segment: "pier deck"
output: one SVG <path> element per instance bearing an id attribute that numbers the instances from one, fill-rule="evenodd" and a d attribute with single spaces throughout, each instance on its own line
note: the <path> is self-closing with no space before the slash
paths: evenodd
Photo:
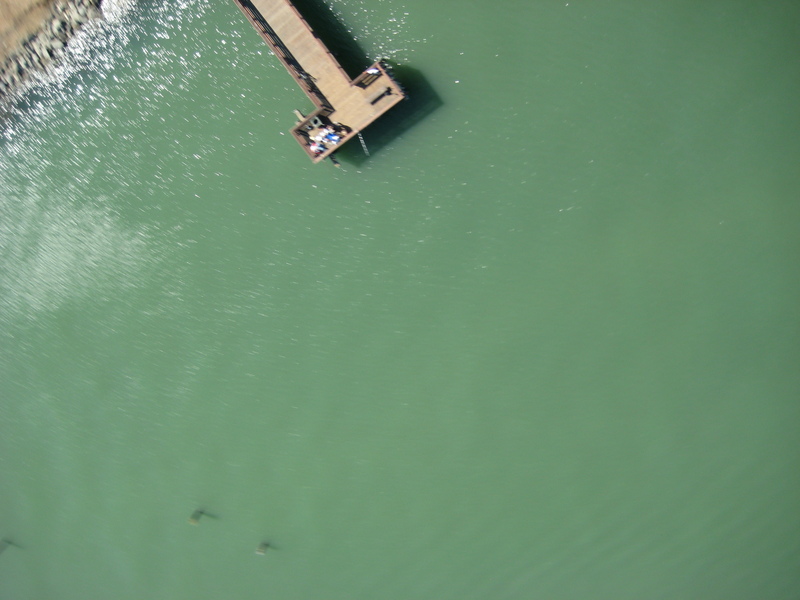
<path id="1" fill-rule="evenodd" d="M 354 79 L 350 78 L 338 62 L 289 0 L 233 0 L 316 107 L 309 115 L 298 113 L 299 121 L 290 131 L 312 161 L 320 163 L 404 98 L 405 94 L 379 60 Z"/>

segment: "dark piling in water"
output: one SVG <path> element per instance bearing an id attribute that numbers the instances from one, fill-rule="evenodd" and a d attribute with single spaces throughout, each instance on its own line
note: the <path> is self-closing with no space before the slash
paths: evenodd
<path id="1" fill-rule="evenodd" d="M 202 508 L 198 508 L 189 516 L 188 522 L 193 525 L 197 525 L 201 517 L 206 517 L 218 520 L 219 516 L 213 513 L 208 512 L 207 510 Z"/>
<path id="2" fill-rule="evenodd" d="M 188 520 L 189 524 L 193 525 L 197 525 L 201 517 L 205 515 L 205 511 L 202 509 L 196 509 L 190 516 Z"/>
<path id="3" fill-rule="evenodd" d="M 264 541 L 256 548 L 255 553 L 258 555 L 264 555 L 268 549 L 272 547 L 270 543 L 265 541 Z"/>

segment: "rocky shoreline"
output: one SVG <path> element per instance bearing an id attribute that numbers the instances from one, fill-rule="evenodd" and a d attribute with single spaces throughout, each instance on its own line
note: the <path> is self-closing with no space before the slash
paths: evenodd
<path id="1" fill-rule="evenodd" d="M 0 104 L 4 104 L 14 98 L 18 92 L 22 91 L 33 74 L 42 72 L 61 58 L 70 39 L 79 28 L 90 20 L 102 18 L 102 12 L 100 8 L 101 0 L 59 0 L 52 5 L 50 13 L 38 31 L 24 40 L 17 50 L 9 55 L 0 66 Z"/>

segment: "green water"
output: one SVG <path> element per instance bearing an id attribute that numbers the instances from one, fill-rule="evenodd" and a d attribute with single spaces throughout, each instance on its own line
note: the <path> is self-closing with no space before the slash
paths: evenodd
<path id="1" fill-rule="evenodd" d="M 371 158 L 313 166 L 285 132 L 308 102 L 230 1 L 108 4 L 109 20 L 76 41 L 66 67 L 32 92 L 3 131 L 0 153 L 0 535 L 17 543 L 0 554 L 1 600 L 233 598 L 324 599 L 792 599 L 800 597 L 800 235 L 800 5 L 793 2 L 425 2 L 421 0 L 345 0 L 329 3 L 366 54 L 421 73 L 406 83 L 419 96 L 407 128 L 365 135 Z M 193 528 L 186 520 L 197 506 L 212 512 Z M 262 557 L 253 552 L 265 540 L 275 546 Z"/>

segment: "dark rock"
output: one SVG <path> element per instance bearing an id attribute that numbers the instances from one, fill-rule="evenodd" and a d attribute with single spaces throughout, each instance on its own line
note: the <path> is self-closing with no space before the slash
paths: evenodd
<path id="1" fill-rule="evenodd" d="M 17 52 L 7 58 L 4 64 L 0 64 L 0 104 L 7 102 L 16 94 L 22 91 L 33 72 L 44 70 L 62 55 L 69 40 L 80 27 L 91 20 L 102 18 L 101 4 L 99 0 L 66 0 L 55 5 L 49 18 L 43 22 L 40 31 L 23 42 Z"/>

